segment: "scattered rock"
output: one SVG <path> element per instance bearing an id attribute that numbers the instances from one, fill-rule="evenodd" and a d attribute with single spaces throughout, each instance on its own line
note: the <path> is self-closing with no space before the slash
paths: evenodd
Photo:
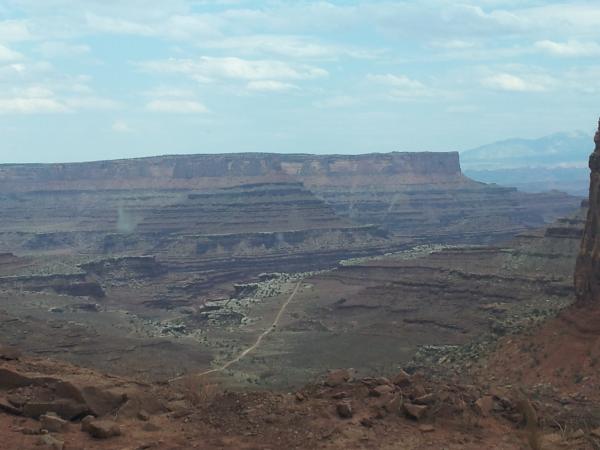
<path id="1" fill-rule="evenodd" d="M 23 408 L 23 415 L 32 418 L 37 419 L 42 415 L 51 412 L 55 413 L 60 417 L 67 420 L 71 420 L 88 412 L 86 405 L 77 403 L 73 400 L 61 399 L 50 401 L 32 401 L 25 404 Z"/>
<path id="2" fill-rule="evenodd" d="M 348 402 L 341 402 L 337 404 L 336 409 L 338 414 L 340 418 L 347 419 L 352 418 L 353 414 L 352 405 Z"/>
<path id="3" fill-rule="evenodd" d="M 419 430 L 424 433 L 427 433 L 435 431 L 435 427 L 429 424 L 423 424 L 419 426 Z"/>
<path id="4" fill-rule="evenodd" d="M 373 421 L 369 418 L 364 418 L 360 420 L 360 424 L 365 427 L 368 428 L 372 428 L 374 424 L 373 425 Z"/>
<path id="5" fill-rule="evenodd" d="M 50 432 L 65 432 L 68 428 L 69 422 L 63 419 L 52 413 L 48 413 L 40 416 L 40 424 L 41 428 L 48 430 Z"/>
<path id="6" fill-rule="evenodd" d="M 150 419 L 150 415 L 145 411 L 144 410 L 140 410 L 137 415 L 137 418 L 142 421 L 147 421 Z"/>
<path id="7" fill-rule="evenodd" d="M 590 432 L 591 436 L 596 438 L 600 439 L 600 428 L 596 428 Z"/>
<path id="8" fill-rule="evenodd" d="M 494 401 L 493 397 L 489 396 L 485 396 L 478 399 L 475 403 L 476 410 L 481 414 L 486 417 L 490 415 L 494 407 Z"/>
<path id="9" fill-rule="evenodd" d="M 53 450 L 63 450 L 64 448 L 64 442 L 48 434 L 46 434 L 41 436 L 40 435 L 39 442 L 40 445 L 44 445 L 49 448 Z"/>
<path id="10" fill-rule="evenodd" d="M 296 392 L 295 395 L 296 400 L 299 402 L 301 402 L 305 400 L 305 396 L 300 392 Z"/>
<path id="11" fill-rule="evenodd" d="M 377 386 L 372 389 L 369 391 L 369 395 L 373 397 L 381 397 L 394 392 L 394 388 L 391 386 L 386 384 L 382 384 L 382 385 Z"/>
<path id="12" fill-rule="evenodd" d="M 2 411 L 12 415 L 22 415 L 22 410 L 16 407 L 9 402 L 1 398 L 0 399 L 0 411 Z"/>
<path id="13" fill-rule="evenodd" d="M 401 414 L 402 410 L 403 400 L 403 396 L 400 394 L 398 394 L 394 396 L 383 405 L 384 409 L 390 413 Z"/>
<path id="14" fill-rule="evenodd" d="M 160 431 L 160 427 L 153 423 L 149 422 L 148 422 L 143 425 L 142 430 L 148 432 L 155 432 Z"/>
<path id="15" fill-rule="evenodd" d="M 379 377 L 374 380 L 374 382 L 378 385 L 390 385 L 392 384 L 390 380 L 388 378 L 384 377 Z"/>
<path id="16" fill-rule="evenodd" d="M 22 408 L 27 402 L 27 398 L 24 396 L 17 393 L 12 393 L 8 395 L 7 395 L 6 399 L 9 403 L 15 407 L 20 408 Z"/>
<path id="17" fill-rule="evenodd" d="M 416 420 L 420 420 L 425 414 L 428 408 L 427 406 L 423 405 L 418 405 L 410 403 L 404 402 L 403 407 L 404 411 L 408 417 Z"/>
<path id="18" fill-rule="evenodd" d="M 401 370 L 394 378 L 392 381 L 395 385 L 402 387 L 407 386 L 411 384 L 411 379 L 410 375 L 403 370 Z"/>
<path id="19" fill-rule="evenodd" d="M 437 398 L 435 394 L 431 393 L 430 394 L 426 394 L 418 397 L 414 399 L 413 403 L 420 405 L 429 405 L 434 404 Z"/>
<path id="20" fill-rule="evenodd" d="M 349 397 L 349 394 L 345 391 L 339 391 L 341 392 L 334 393 L 332 396 L 333 399 L 341 399 Z"/>
<path id="21" fill-rule="evenodd" d="M 121 435 L 121 430 L 119 425 L 115 422 L 108 420 L 97 420 L 92 416 L 88 416 L 81 421 L 81 427 L 82 431 L 86 432 L 91 436 L 97 439 L 106 439 L 117 436 Z"/>
<path id="22" fill-rule="evenodd" d="M 352 375 L 350 369 L 340 369 L 329 372 L 325 381 L 325 385 L 329 387 L 336 387 L 348 382 L 352 379 Z"/>

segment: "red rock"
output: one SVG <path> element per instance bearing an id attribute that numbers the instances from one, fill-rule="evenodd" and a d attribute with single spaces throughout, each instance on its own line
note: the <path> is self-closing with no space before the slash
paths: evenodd
<path id="1" fill-rule="evenodd" d="M 375 387 L 369 391 L 369 395 L 375 397 L 381 397 L 387 394 L 391 394 L 394 390 L 393 386 L 383 384 L 385 385 L 380 385 Z"/>
<path id="2" fill-rule="evenodd" d="M 121 435 L 121 430 L 119 425 L 115 422 L 108 420 L 98 420 L 92 417 L 93 416 L 88 416 L 82 420 L 81 425 L 81 429 L 88 434 L 93 437 L 97 439 L 106 439 L 117 436 Z"/>
<path id="3" fill-rule="evenodd" d="M 346 419 L 352 418 L 353 414 L 353 410 L 351 404 L 348 402 L 341 402 L 336 405 L 336 407 L 337 413 L 339 417 Z"/>
<path id="4" fill-rule="evenodd" d="M 392 382 L 396 385 L 402 387 L 407 386 L 411 384 L 411 379 L 410 375 L 403 370 L 402 370 L 393 378 Z"/>
<path id="5" fill-rule="evenodd" d="M 54 414 L 47 414 L 40 416 L 40 424 L 41 428 L 49 431 L 50 432 L 65 432 L 68 428 L 69 422 L 66 421 Z"/>
<path id="6" fill-rule="evenodd" d="M 436 395 L 432 393 L 428 394 L 426 394 L 418 397 L 413 400 L 413 403 L 420 405 L 430 405 L 434 403 L 437 399 Z"/>
<path id="7" fill-rule="evenodd" d="M 22 415 L 22 410 L 17 407 L 13 406 L 10 402 L 0 398 L 0 411 L 2 411 L 9 414 L 16 415 Z"/>
<path id="8" fill-rule="evenodd" d="M 341 385 L 351 380 L 352 376 L 350 370 L 346 369 L 339 369 L 330 372 L 327 376 L 325 381 L 325 385 L 329 387 L 336 387 Z"/>
<path id="9" fill-rule="evenodd" d="M 37 419 L 42 415 L 51 412 L 55 413 L 60 417 L 67 420 L 71 420 L 88 412 L 88 408 L 84 405 L 68 399 L 59 399 L 51 401 L 31 401 L 26 403 L 23 408 L 23 415 Z"/>
<path id="10" fill-rule="evenodd" d="M 32 384 L 33 380 L 19 373 L 6 368 L 0 368 L 0 390 L 10 390 L 15 388 L 28 386 Z"/>
<path id="11" fill-rule="evenodd" d="M 416 420 L 423 418 L 429 407 L 422 405 L 417 405 L 410 403 L 403 403 L 403 409 L 407 416 Z"/>
<path id="12" fill-rule="evenodd" d="M 475 402 L 475 406 L 477 411 L 484 416 L 489 416 L 494 408 L 494 401 L 493 397 L 489 396 L 484 396 L 479 399 Z"/>

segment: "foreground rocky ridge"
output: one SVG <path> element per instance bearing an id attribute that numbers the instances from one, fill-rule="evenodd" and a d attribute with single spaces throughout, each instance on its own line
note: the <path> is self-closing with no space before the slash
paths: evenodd
<path id="1" fill-rule="evenodd" d="M 482 387 L 461 383 L 456 379 L 432 380 L 420 373 L 409 374 L 401 371 L 391 378 L 356 377 L 351 370 L 333 370 L 319 383 L 310 384 L 293 393 L 245 393 L 223 392 L 208 379 L 190 377 L 172 386 L 141 384 L 52 361 L 19 357 L 13 352 L 8 361 L 0 362 L 0 428 L 3 437 L 0 448 L 7 449 L 49 448 L 54 450 L 71 449 L 163 449 L 167 450 L 232 448 L 249 449 L 257 448 L 340 449 L 377 448 L 413 449 L 422 448 L 472 449 L 488 448 L 507 449 L 523 448 L 523 444 L 534 439 L 544 443 L 544 449 L 583 448 L 595 434 L 543 434 L 536 427 L 534 406 L 514 391 L 491 387 Z M 7 349 L 3 348 L 0 355 L 7 357 Z"/>

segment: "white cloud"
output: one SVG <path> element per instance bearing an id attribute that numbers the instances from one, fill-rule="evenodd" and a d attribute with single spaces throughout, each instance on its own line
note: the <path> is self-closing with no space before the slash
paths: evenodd
<path id="1" fill-rule="evenodd" d="M 44 42 L 37 47 L 39 53 L 46 58 L 55 58 L 68 57 L 81 56 L 90 53 L 90 46 L 83 44 L 73 44 L 57 41 L 51 42 Z"/>
<path id="2" fill-rule="evenodd" d="M 457 39 L 447 39 L 449 40 L 435 41 L 431 42 L 430 46 L 434 47 L 449 50 L 460 50 L 471 49 L 480 45 L 472 41 L 468 41 Z"/>
<path id="3" fill-rule="evenodd" d="M 425 86 L 424 84 L 417 80 L 414 80 L 404 75 L 396 75 L 387 73 L 389 74 L 371 74 L 367 75 L 367 80 L 379 84 L 386 86 L 390 89 L 390 95 L 399 98 L 407 98 L 424 97 L 432 95 L 432 91 Z"/>
<path id="4" fill-rule="evenodd" d="M 4 45 L 0 44 L 0 62 L 13 61 L 23 59 L 23 55 L 17 52 L 12 50 Z"/>
<path id="5" fill-rule="evenodd" d="M 311 59 L 315 60 L 332 59 L 345 56 L 349 57 L 370 59 L 379 55 L 381 51 L 371 51 L 345 46 L 327 44 L 313 38 L 303 36 L 283 35 L 274 35 L 248 35 L 223 38 L 216 40 L 199 42 L 199 47 L 234 51 L 239 54 L 249 55 L 268 54 L 299 59 Z"/>
<path id="6" fill-rule="evenodd" d="M 111 128 L 114 132 L 121 133 L 125 133 L 133 131 L 129 124 L 123 120 L 115 120 L 111 126 Z"/>
<path id="7" fill-rule="evenodd" d="M 65 105 L 52 98 L 20 97 L 16 97 L 12 98 L 0 98 L 0 114 L 32 114 L 55 113 L 62 113 L 70 111 Z"/>
<path id="8" fill-rule="evenodd" d="M 114 100 L 105 98 L 90 96 L 80 97 L 69 98 L 64 101 L 67 106 L 73 109 L 78 110 L 111 110 L 120 108 L 120 103 Z"/>
<path id="9" fill-rule="evenodd" d="M 161 99 L 159 100 L 153 100 L 147 103 L 146 108 L 148 111 L 162 113 L 191 114 L 207 113 L 208 109 L 200 102 L 193 100 L 162 99 Z"/>
<path id="10" fill-rule="evenodd" d="M 582 42 L 575 40 L 571 40 L 564 42 L 556 42 L 549 40 L 542 40 L 544 41 L 539 41 L 534 44 L 535 48 L 556 56 L 567 57 L 572 57 L 595 56 L 600 55 L 600 45 L 595 42 Z"/>
<path id="11" fill-rule="evenodd" d="M 31 39 L 32 37 L 30 33 L 26 22 L 21 20 L 5 20 L 0 22 L 0 42 L 10 42 L 25 41 Z"/>
<path id="12" fill-rule="evenodd" d="M 507 73 L 500 73 L 483 78 L 481 82 L 483 86 L 496 90 L 514 92 L 542 92 L 547 90 L 551 87 L 552 81 L 549 77 L 545 76 L 532 75 L 528 77 L 524 76 L 519 76 Z"/>
<path id="13" fill-rule="evenodd" d="M 358 99 L 354 97 L 349 96 L 345 96 L 336 96 L 314 102 L 314 106 L 327 109 L 330 108 L 344 108 L 352 106 L 358 103 Z"/>
<path id="14" fill-rule="evenodd" d="M 293 84 L 279 81 L 271 80 L 256 80 L 248 82 L 246 86 L 248 90 L 252 91 L 273 92 L 279 92 L 292 90 L 298 88 Z"/>
<path id="15" fill-rule="evenodd" d="M 125 34 L 147 36 L 151 36 L 156 34 L 154 28 L 148 25 L 119 18 L 95 15 L 90 13 L 86 15 L 86 19 L 87 25 L 91 31 L 95 31 L 112 34 Z"/>
<path id="16" fill-rule="evenodd" d="M 156 72 L 183 74 L 199 82 L 211 82 L 219 79 L 258 80 L 292 80 L 313 79 L 327 76 L 328 72 L 318 67 L 306 65 L 296 65 L 274 60 L 251 60 L 234 57 L 212 57 L 204 56 L 198 59 L 174 59 L 145 62 L 138 64 L 143 69 Z"/>

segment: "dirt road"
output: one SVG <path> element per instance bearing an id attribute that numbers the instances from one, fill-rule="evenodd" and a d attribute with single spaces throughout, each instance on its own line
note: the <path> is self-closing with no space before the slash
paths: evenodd
<path id="1" fill-rule="evenodd" d="M 253 345 L 247 348 L 234 358 L 228 361 L 216 368 L 210 369 L 194 375 L 198 377 L 218 372 L 222 372 L 234 364 L 238 362 L 247 355 L 259 347 L 265 337 L 275 330 L 280 320 L 286 309 L 297 293 L 300 287 L 301 281 L 298 281 L 292 292 L 279 309 L 271 325 L 263 332 L 259 335 Z M 171 382 L 176 381 L 183 378 L 185 376 L 181 376 L 168 380 Z"/>

